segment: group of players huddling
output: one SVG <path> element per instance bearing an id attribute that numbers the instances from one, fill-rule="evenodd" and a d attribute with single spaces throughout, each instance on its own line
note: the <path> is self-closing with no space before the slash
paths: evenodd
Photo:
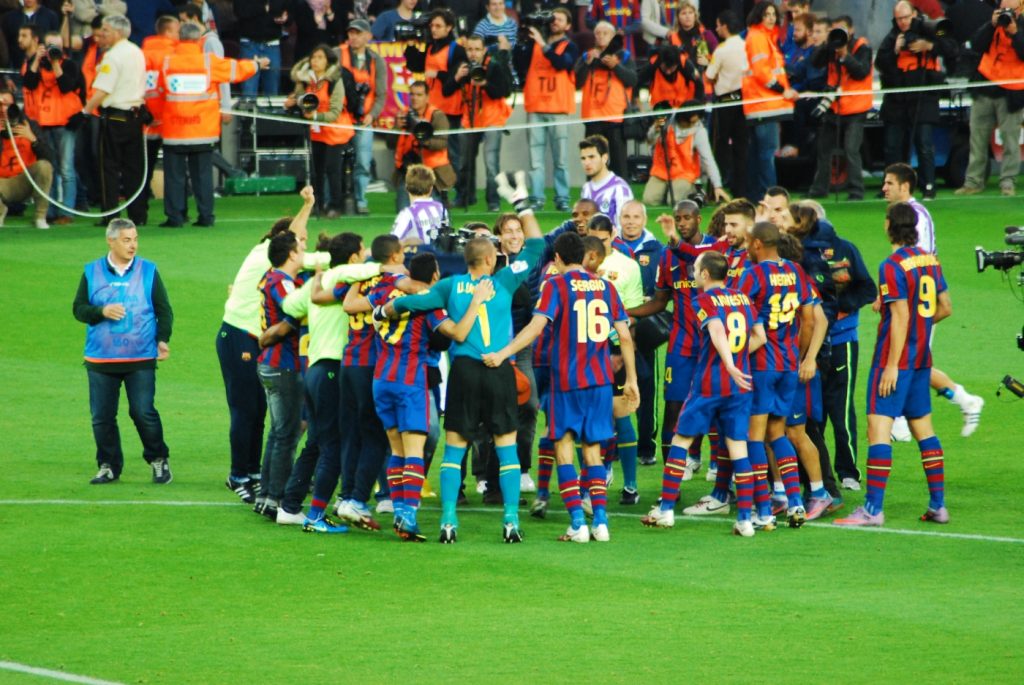
<path id="1" fill-rule="evenodd" d="M 631 323 L 673 304 L 666 360 L 664 441 L 666 449 L 660 498 L 641 521 L 646 527 L 672 527 L 681 481 L 693 478 L 701 436 L 710 436 L 716 469 L 714 490 L 684 512 L 693 515 L 728 513 L 734 500 L 738 511 L 733 533 L 745 537 L 775 529 L 777 513 L 794 529 L 840 507 L 823 487 L 819 456 L 801 426 L 808 416 L 820 413 L 821 393 L 816 360 L 830 330 L 820 294 L 800 264 L 802 248 L 792 223 L 814 208 L 787 204 L 777 211 L 739 199 L 718 208 L 712 221 L 718 237 L 701 234 L 699 206 L 686 199 L 657 220 L 669 242 L 658 260 L 658 290 L 653 299 L 626 309 L 608 265 L 616 222 L 599 212 L 578 228 L 571 223 L 544 237 L 529 203 L 525 173 L 498 177 L 499 194 L 515 207 L 522 233 L 519 250 L 499 269 L 496 245 L 487 236 L 470 239 L 463 248 L 468 273 L 441 278 L 436 257 L 425 251 L 406 263 L 402 245 L 393 234 L 374 238 L 368 264 L 360 237 L 346 232 L 330 240 L 331 270 L 302 276 L 305 242 L 286 229 L 271 236 L 267 251 L 272 267 L 261 280 L 263 328 L 260 374 L 267 391 L 271 421 L 259 492 L 254 479 L 230 478 L 227 484 L 261 513 L 312 532 L 345 532 L 347 524 L 379 530 L 367 505 L 382 465 L 379 460 L 345 465 L 334 521 L 325 514 L 343 465 L 321 447 L 307 514 L 277 508 L 296 490 L 300 506 L 312 472 L 297 475 L 291 460 L 301 432 L 302 396 L 270 376 L 275 368 L 301 369 L 300 346 L 314 368 L 324 349 L 349 335 L 340 363 L 342 411 L 328 417 L 317 411 L 319 379 L 306 378 L 307 409 L 323 440 L 325 429 L 336 437 L 328 452 L 379 416 L 387 437 L 386 470 L 397 535 L 405 541 L 424 541 L 417 517 L 425 475 L 424 454 L 441 351 L 447 348 L 450 360 L 444 418 L 446 437 L 440 469 L 440 543 L 458 540 L 457 505 L 467 447 L 482 435 L 493 437 L 504 504 L 502 534 L 505 543 L 520 543 L 520 464 L 516 450 L 517 404 L 516 354 L 532 346 L 535 377 L 547 428 L 541 441 L 538 494 L 530 512 L 545 516 L 553 474 L 571 520 L 561 541 L 609 541 L 607 446 L 633 441 L 629 461 L 622 449 L 623 504 L 636 504 L 636 436 L 629 419 L 640 403 Z M 920 213 L 912 200 L 889 203 L 884 230 L 894 252 L 881 264 L 875 310 L 882 314 L 867 386 L 868 450 L 866 502 L 835 525 L 882 526 L 883 498 L 891 462 L 893 421 L 904 416 L 919 445 L 930 497 L 923 520 L 946 524 L 942 451 L 931 425 L 931 326 L 952 313 L 946 284 L 936 255 L 919 245 Z M 533 318 L 513 337 L 512 296 L 538 269 L 541 278 Z M 913 172 L 904 164 L 885 183 L 910 196 Z M 960 404 L 973 430 L 981 407 Z M 807 474 L 807 499 L 801 492 L 799 465 Z M 372 373 L 358 358 L 372 349 Z M 327 315 L 339 303 L 347 316 Z M 308 314 L 308 334 L 299 319 Z"/>

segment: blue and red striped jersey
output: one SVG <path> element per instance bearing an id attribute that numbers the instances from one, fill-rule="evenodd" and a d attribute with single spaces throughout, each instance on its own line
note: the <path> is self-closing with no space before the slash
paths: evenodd
<path id="1" fill-rule="evenodd" d="M 754 304 L 757 315 L 756 323 L 761 323 L 764 327 L 767 339 L 766 344 L 755 352 L 753 362 L 755 371 L 797 371 L 799 364 L 799 319 L 797 315 L 800 307 L 814 305 L 814 295 L 810 281 L 799 264 L 783 259 L 762 261 L 745 270 L 739 289 L 748 295 Z"/>
<path id="2" fill-rule="evenodd" d="M 540 299 L 534 312 L 550 320 L 553 334 L 549 360 L 555 385 L 560 392 L 606 385 L 614 383 L 614 372 L 612 367 L 610 335 L 616 322 L 628 322 L 628 317 L 614 286 L 609 282 L 583 269 L 575 269 L 551 278 L 542 284 Z"/>
<path id="3" fill-rule="evenodd" d="M 612 24 L 616 29 L 624 31 L 634 25 L 640 24 L 642 19 L 640 0 L 595 0 L 590 7 L 590 16 L 595 21 L 605 20 Z M 624 36 L 624 47 L 632 55 L 636 54 L 634 38 L 634 33 L 626 32 Z M 617 221 L 617 216 L 611 216 L 613 221 Z"/>
<path id="4" fill-rule="evenodd" d="M 400 318 L 385 320 L 378 331 L 381 341 L 380 349 L 375 366 L 374 379 L 398 382 L 408 385 L 427 386 L 426 366 L 437 366 L 441 353 L 429 349 L 430 334 L 448 318 L 445 310 L 437 309 L 418 313 L 404 312 Z M 404 294 L 395 287 L 396 277 L 386 273 L 367 295 L 371 304 L 375 307 Z"/>
<path id="5" fill-rule="evenodd" d="M 362 312 L 348 317 L 349 330 L 348 338 L 341 357 L 341 365 L 351 367 L 362 367 L 375 366 L 380 348 L 380 342 L 372 323 L 372 312 Z M 382 281 L 382 277 L 391 275 L 387 274 L 353 284 L 339 283 L 334 287 L 333 293 L 336 300 L 342 301 L 351 287 L 357 287 L 361 296 L 367 296 L 373 287 Z"/>
<path id="6" fill-rule="evenodd" d="M 883 305 L 881 320 L 879 324 L 872 367 L 883 368 L 888 365 L 892 317 L 889 303 L 906 299 L 909 312 L 907 338 L 899 362 L 899 370 L 931 368 L 932 364 L 930 337 L 936 311 L 938 295 L 946 291 L 947 287 L 938 258 L 916 246 L 904 246 L 892 253 L 881 265 L 879 271 L 879 290 Z"/>
<path id="7" fill-rule="evenodd" d="M 534 367 L 545 367 L 549 365 L 550 361 L 550 350 L 553 337 L 551 326 L 545 326 L 538 337 L 534 342 L 533 351 L 533 359 L 532 363 Z M 552 278 L 559 276 L 559 272 L 554 262 L 550 262 L 541 269 L 541 285 Z"/>
<path id="8" fill-rule="evenodd" d="M 726 288 L 714 288 L 697 295 L 697 317 L 702 330 L 693 390 L 706 397 L 734 395 L 749 392 L 740 388 L 725 369 L 706 329 L 712 320 L 719 320 L 723 324 L 735 366 L 746 374 L 750 373 L 749 339 L 756 317 L 753 304 L 747 295 L 739 291 Z"/>
<path id="9" fill-rule="evenodd" d="M 671 291 L 674 312 L 666 353 L 682 356 L 696 356 L 699 346 L 699 329 L 696 317 L 695 300 L 699 290 L 695 280 L 693 261 L 684 261 L 672 250 L 663 250 L 658 267 L 656 289 Z M 715 242 L 715 238 L 705 235 L 699 245 L 710 245 Z"/>
<path id="10" fill-rule="evenodd" d="M 300 286 L 288 273 L 272 268 L 265 273 L 258 286 L 261 298 L 261 330 L 265 331 L 272 326 L 286 319 L 296 331 L 277 343 L 266 348 L 259 355 L 258 362 L 275 368 L 298 371 L 303 370 L 299 353 L 299 323 L 285 313 L 283 307 L 285 297 Z"/>
<path id="11" fill-rule="evenodd" d="M 736 248 L 729 246 L 724 252 L 729 264 L 729 269 L 726 280 L 726 287 L 732 289 L 742 289 L 741 284 L 742 277 L 746 270 L 752 267 L 752 263 L 745 248 Z"/>

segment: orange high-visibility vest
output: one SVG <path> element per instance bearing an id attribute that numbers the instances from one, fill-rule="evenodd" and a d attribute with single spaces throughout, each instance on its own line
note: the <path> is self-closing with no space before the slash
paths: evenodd
<path id="1" fill-rule="evenodd" d="M 419 154 L 423 165 L 433 169 L 450 164 L 447 148 L 439 150 L 430 150 L 419 146 L 413 135 L 407 133 L 400 136 L 396 144 L 395 157 L 395 167 L 400 168 L 403 164 L 403 160 L 407 152 L 415 151 Z M 434 114 L 439 110 L 428 103 L 421 118 L 426 121 L 432 121 Z"/>
<path id="2" fill-rule="evenodd" d="M 174 145 L 215 143 L 220 139 L 221 127 L 219 92 L 219 84 L 226 82 L 234 83 L 246 80 L 255 74 L 258 68 L 254 60 L 227 59 L 203 52 L 198 42 L 186 41 L 178 44 L 173 53 L 165 57 L 160 74 L 158 87 L 164 92 L 162 135 L 165 144 Z"/>
<path id="3" fill-rule="evenodd" d="M 523 94 L 524 108 L 529 113 L 570 114 L 575 113 L 575 75 L 573 71 L 556 70 L 544 55 L 541 46 L 535 43 L 528 72 L 524 77 Z M 568 46 L 568 41 L 562 41 L 553 49 L 557 55 L 563 54 Z"/>
<path id="4" fill-rule="evenodd" d="M 450 96 L 445 97 L 442 92 L 442 80 L 438 78 L 428 78 L 430 104 L 436 107 L 448 115 L 454 116 L 463 114 L 464 106 L 461 94 L 457 91 Z M 433 70 L 439 73 L 448 71 L 455 66 L 450 64 L 450 56 L 455 46 L 454 40 L 439 52 L 431 52 L 431 47 L 427 46 L 427 54 L 425 64 L 425 71 Z"/>
<path id="5" fill-rule="evenodd" d="M 340 49 L 341 57 L 340 61 L 342 66 L 348 69 L 352 73 L 354 80 L 358 83 L 364 83 L 369 87 L 369 91 L 364 98 L 363 105 L 363 115 L 371 113 L 375 99 L 375 63 L 371 56 L 367 55 L 366 63 L 368 67 L 367 69 L 358 69 L 354 67 L 351 58 L 350 48 L 348 44 L 341 44 Z M 369 52 L 369 48 L 365 49 Z"/>
<path id="6" fill-rule="evenodd" d="M 143 39 L 142 48 L 146 62 L 146 82 L 145 103 L 153 118 L 153 122 L 147 126 L 147 134 L 153 137 L 159 137 L 164 105 L 163 93 L 159 90 L 159 73 L 165 57 L 173 53 L 178 41 L 164 36 L 154 35 Z"/>
<path id="7" fill-rule="evenodd" d="M 700 176 L 700 159 L 694 147 L 694 134 L 689 135 L 680 142 L 675 137 L 676 130 L 674 125 L 669 127 L 665 134 L 666 142 L 657 141 L 653 146 L 653 157 L 650 175 L 665 181 L 684 179 L 693 184 Z M 667 147 L 669 164 L 666 164 L 665 150 Z"/>
<path id="8" fill-rule="evenodd" d="M 582 118 L 599 117 L 609 122 L 621 122 L 629 101 L 629 92 L 620 79 L 614 74 L 613 70 L 602 68 L 594 68 L 590 73 L 583 88 L 581 107 Z"/>
<path id="9" fill-rule="evenodd" d="M 839 87 L 841 92 L 871 91 L 873 86 L 872 72 L 862 79 L 851 79 L 845 69 L 839 70 L 834 62 L 830 62 L 828 66 L 828 85 L 832 87 Z M 832 111 L 841 116 L 857 114 L 869 111 L 873 104 L 873 95 L 869 92 L 863 92 L 862 94 L 837 96 L 831 107 Z M 867 40 L 862 37 L 857 39 L 850 50 L 851 54 L 867 44 Z"/>
<path id="10" fill-rule="evenodd" d="M 493 98 L 487 94 L 485 88 L 475 85 L 470 80 L 460 88 L 466 105 L 461 123 L 463 127 L 496 127 L 505 125 L 513 110 L 505 98 Z M 486 56 L 483 63 L 485 69 L 490 63 L 490 57 Z M 472 113 L 472 125 L 470 121 L 470 107 L 476 107 Z"/>
<path id="11" fill-rule="evenodd" d="M 908 72 L 920 70 L 936 71 L 940 71 L 938 59 L 932 52 L 926 53 L 923 60 L 922 55 L 913 53 L 906 50 L 901 50 L 897 57 L 896 65 L 898 70 L 902 72 Z"/>
<path id="12" fill-rule="evenodd" d="M 1024 63 L 1017 56 L 1011 44 L 1011 38 L 1002 27 L 997 27 L 990 47 L 982 57 L 977 70 L 990 81 L 999 81 L 1024 78 Z M 1009 90 L 1024 90 L 1024 83 L 1017 83 L 1000 86 Z"/>
<path id="13" fill-rule="evenodd" d="M 36 163 L 37 158 L 28 139 L 18 136 L 14 136 L 14 141 L 23 162 L 19 162 L 9 136 L 3 135 L 0 144 L 0 178 L 13 178 L 25 172 L 32 164 Z"/>
<path id="14" fill-rule="evenodd" d="M 669 82 L 657 67 L 654 68 L 649 94 L 649 104 L 653 104 L 666 101 L 670 103 L 672 107 L 679 107 L 684 103 L 693 99 L 696 91 L 695 84 L 682 76 L 681 70 L 687 59 L 685 53 L 680 53 L 680 66 L 676 73 L 676 78 L 674 82 Z M 650 57 L 653 64 L 657 59 L 657 55 Z"/>
<path id="15" fill-rule="evenodd" d="M 356 132 L 352 129 L 325 127 L 314 123 L 310 129 L 310 139 L 319 142 L 329 145 L 343 145 L 353 138 Z M 306 85 L 306 92 L 316 94 L 319 101 L 317 112 L 327 112 L 330 108 L 330 84 L 325 79 Z M 350 113 L 343 108 L 333 123 L 351 125 L 353 121 Z M 339 80 L 334 87 L 343 87 Z"/>
<path id="16" fill-rule="evenodd" d="M 99 51 L 97 43 L 93 42 L 87 50 L 86 50 L 81 68 L 86 88 L 86 100 L 90 99 L 94 92 L 93 83 L 97 73 L 97 68 L 102 59 L 102 55 Z"/>
<path id="17" fill-rule="evenodd" d="M 793 102 L 785 100 L 781 94 L 767 87 L 772 82 L 779 84 L 784 89 L 789 88 L 789 82 L 785 70 L 784 58 L 777 44 L 777 28 L 770 31 L 760 24 L 749 27 L 745 44 L 749 67 L 743 79 L 742 90 L 744 113 L 748 119 L 757 120 L 791 114 L 794 106 Z M 767 101 L 757 102 L 763 99 Z"/>

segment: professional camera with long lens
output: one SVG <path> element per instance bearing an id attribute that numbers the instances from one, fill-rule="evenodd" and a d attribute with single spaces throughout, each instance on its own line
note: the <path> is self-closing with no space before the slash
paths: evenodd
<path id="1" fill-rule="evenodd" d="M 942 17 L 934 19 L 920 16 L 913 19 L 910 26 L 907 31 L 903 33 L 904 37 L 904 50 L 909 50 L 909 46 L 918 40 L 924 39 L 932 42 L 952 32 L 952 23 L 949 19 Z"/>
<path id="2" fill-rule="evenodd" d="M 701 209 L 707 204 L 708 200 L 705 190 L 704 190 L 702 181 L 698 180 L 695 184 L 694 189 L 687 197 L 687 199 L 693 202 Z"/>
<path id="3" fill-rule="evenodd" d="M 406 120 L 405 130 L 413 135 L 416 140 L 421 142 L 434 136 L 434 128 L 430 121 L 420 118 L 415 111 L 411 110 L 406 113 L 405 122 Z"/>
<path id="4" fill-rule="evenodd" d="M 519 36 L 519 40 L 530 40 L 530 34 L 529 30 L 531 27 L 539 30 L 544 38 L 547 38 L 550 25 L 554 17 L 554 13 L 549 10 L 538 10 L 522 17 L 520 25 Z"/>
<path id="5" fill-rule="evenodd" d="M 845 47 L 848 45 L 850 37 L 848 31 L 841 27 L 837 27 L 830 30 L 827 37 L 826 45 L 829 50 L 835 51 Z"/>
<path id="6" fill-rule="evenodd" d="M 354 87 L 354 91 L 351 95 L 347 95 L 350 113 L 359 121 L 365 114 L 365 106 L 366 96 L 370 93 L 370 88 L 369 84 L 361 82 L 357 82 Z"/>
<path id="7" fill-rule="evenodd" d="M 617 55 L 624 47 L 624 41 L 623 36 L 619 34 L 615 34 L 611 40 L 608 46 L 603 49 L 598 58 L 600 59 L 606 56 Z"/>
<path id="8" fill-rule="evenodd" d="M 837 96 L 836 88 L 832 87 L 827 87 L 822 89 L 826 94 L 819 99 L 818 103 L 811 112 L 810 115 L 814 120 L 819 120 L 829 112 Z"/>
<path id="9" fill-rule="evenodd" d="M 51 45 L 47 47 L 47 56 L 50 62 L 56 62 L 60 61 L 64 58 L 64 54 L 62 48 L 55 46 Z"/>
<path id="10" fill-rule="evenodd" d="M 1024 264 L 1024 226 L 1007 226 L 1005 230 L 1005 236 L 1004 241 L 1007 245 L 1016 247 L 1016 250 L 996 251 L 989 252 L 979 245 L 975 249 L 977 272 L 984 272 L 990 266 L 997 270 L 1008 271 L 1017 266 Z"/>
<path id="11" fill-rule="evenodd" d="M 395 41 L 404 42 L 410 42 L 429 41 L 430 37 L 429 27 L 430 15 L 421 15 L 413 18 L 412 20 L 399 22 L 394 26 L 394 37 Z"/>
<path id="12" fill-rule="evenodd" d="M 487 68 L 482 64 L 474 62 L 468 62 L 469 72 L 469 78 L 471 81 L 478 82 L 486 81 L 487 77 Z"/>
<path id="13" fill-rule="evenodd" d="M 1012 9 L 1005 8 L 997 11 L 997 19 L 996 17 L 997 26 L 1006 29 L 1016 20 Z"/>

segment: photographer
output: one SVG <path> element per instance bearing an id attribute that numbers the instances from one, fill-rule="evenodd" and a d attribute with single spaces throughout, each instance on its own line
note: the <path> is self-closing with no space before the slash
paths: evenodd
<path id="1" fill-rule="evenodd" d="M 489 212 L 500 211 L 500 200 L 495 179 L 500 170 L 500 151 L 504 126 L 513 111 L 505 99 L 512 93 L 513 79 L 510 67 L 510 44 L 504 35 L 498 37 L 495 52 L 488 53 L 483 36 L 473 35 L 466 40 L 465 47 L 469 62 L 461 64 L 444 90 L 446 95 L 453 89 L 460 92 L 465 104 L 462 126 L 466 128 L 490 128 L 485 132 L 470 133 L 464 136 L 464 156 L 460 179 L 462 198 L 466 205 L 475 204 L 475 175 L 477 152 L 483 140 L 486 180 L 486 199 Z"/>
<path id="2" fill-rule="evenodd" d="M 52 182 L 52 152 L 42 138 L 42 132 L 38 125 L 18 110 L 13 94 L 6 85 L 0 85 L 0 227 L 7 212 L 6 203 L 25 202 L 32 196 L 35 208 L 35 227 L 41 229 L 49 229 L 46 216 L 49 203 L 48 195 Z M 35 190 L 27 178 L 29 174 L 42 192 Z"/>
<path id="3" fill-rule="evenodd" d="M 581 114 L 584 119 L 597 118 L 601 121 L 590 121 L 585 124 L 584 136 L 603 135 L 609 142 L 610 167 L 615 174 L 623 178 L 627 177 L 626 164 L 626 150 L 622 117 L 628 106 L 631 90 L 636 86 L 637 78 L 630 52 L 622 47 L 623 41 L 612 24 L 602 20 L 594 26 L 595 47 L 582 55 L 576 64 L 575 73 L 576 83 L 582 90 Z"/>
<path id="4" fill-rule="evenodd" d="M 872 51 L 865 37 L 856 37 L 852 20 L 849 16 L 840 16 L 833 21 L 833 27 L 825 44 L 815 49 L 811 59 L 813 65 L 818 68 L 827 67 L 827 88 L 840 92 L 832 100 L 828 113 L 822 113 L 819 125 L 817 147 L 817 165 L 814 179 L 809 191 L 809 197 L 820 198 L 827 196 L 831 185 L 833 150 L 841 143 L 847 166 L 847 201 L 863 200 L 864 190 L 860 150 L 867 113 L 873 106 Z M 817 112 L 821 112 L 828 98 L 824 98 Z M 844 96 L 845 91 L 858 93 Z"/>
<path id="5" fill-rule="evenodd" d="M 695 65 L 679 47 L 671 44 L 663 44 L 655 50 L 651 56 L 649 63 L 638 69 L 638 83 L 649 88 L 649 104 L 667 102 L 674 108 L 679 107 L 682 103 L 693 99 L 698 91 L 703 95 L 702 77 Z"/>
<path id="6" fill-rule="evenodd" d="M 944 83 L 946 70 L 956 58 L 958 50 L 955 40 L 944 32 L 936 34 L 934 21 L 925 20 L 907 0 L 901 0 L 894 8 L 893 28 L 881 43 L 875 61 L 884 89 L 935 85 Z M 918 175 L 922 182 L 923 198 L 927 200 L 935 198 L 935 157 L 933 141 L 933 126 L 939 124 L 939 91 L 923 92 L 885 94 L 881 109 L 881 117 L 885 124 L 885 160 L 887 165 L 910 160 L 909 147 L 912 140 L 919 159 Z"/>
<path id="7" fill-rule="evenodd" d="M 434 189 L 438 192 L 445 192 L 456 184 L 456 173 L 449 159 L 448 150 L 449 136 L 436 136 L 434 132 L 448 130 L 448 119 L 444 113 L 430 104 L 427 84 L 423 81 L 415 81 L 409 87 L 410 110 L 399 113 L 396 122 L 397 128 L 407 131 L 398 138 L 395 153 L 396 194 L 396 209 L 400 210 L 410 205 L 404 182 L 406 171 L 410 165 L 420 163 L 432 170 L 435 176 Z"/>
<path id="8" fill-rule="evenodd" d="M 291 71 L 291 77 L 296 85 L 295 90 L 284 102 L 284 108 L 290 112 L 297 111 L 307 121 L 353 125 L 353 119 L 346 107 L 346 92 L 337 58 L 329 45 L 322 44 L 313 48 L 308 57 L 297 62 Z M 309 128 L 311 147 L 312 177 L 310 182 L 318 202 L 317 213 L 325 212 L 328 219 L 334 219 L 341 215 L 343 206 L 342 161 L 342 147 L 352 139 L 355 133 L 351 128 L 322 127 L 315 125 Z M 325 179 L 330 195 L 329 202 L 325 205 Z"/>
<path id="9" fill-rule="evenodd" d="M 408 68 L 414 72 L 422 72 L 429 89 L 430 104 L 445 114 L 448 121 L 448 129 L 460 129 L 464 106 L 462 95 L 456 91 L 445 97 L 443 90 L 445 82 L 450 78 L 449 74 L 460 64 L 468 61 L 463 47 L 456 43 L 454 34 L 455 16 L 449 9 L 438 9 L 431 12 L 428 26 L 430 37 L 425 52 L 421 52 L 415 45 L 406 46 L 405 53 Z M 456 169 L 461 168 L 461 139 L 457 136 L 449 136 L 447 150 L 452 166 Z M 456 188 L 454 201 L 458 204 L 458 188 Z"/>
<path id="10" fill-rule="evenodd" d="M 528 38 L 519 40 L 514 49 L 514 66 L 523 83 L 523 99 L 528 124 L 548 124 L 528 130 L 530 157 L 530 199 L 535 209 L 543 208 L 546 182 L 545 149 L 550 141 L 551 148 L 556 210 L 565 212 L 569 210 L 569 179 L 567 166 L 568 146 L 568 127 L 562 123 L 575 112 L 575 75 L 573 70 L 579 56 L 579 49 L 566 35 L 572 25 L 571 12 L 563 7 L 557 7 L 548 13 L 540 12 L 525 15 L 523 21 Z M 531 19 L 547 22 L 540 29 Z"/>
<path id="11" fill-rule="evenodd" d="M 985 186 L 989 153 L 989 142 L 994 128 L 998 126 L 1004 143 L 1003 158 L 1000 167 L 1000 188 L 1002 196 L 1014 196 L 1016 179 L 1020 168 L 1020 150 L 1016 142 L 1019 138 L 1024 106 L 1024 83 L 1017 83 L 971 90 L 972 104 L 970 110 L 970 155 L 964 186 L 956 191 L 956 195 L 970 195 L 982 192 Z M 974 81 L 1000 81 L 1024 78 L 1024 0 L 1002 0 L 999 10 L 993 12 L 991 21 L 980 28 L 971 40 L 972 48 L 982 54 Z"/>
<path id="12" fill-rule="evenodd" d="M 361 106 L 357 108 L 362 117 L 356 123 L 369 128 L 380 115 L 387 100 L 387 65 L 377 52 L 366 48 L 372 36 L 369 21 L 357 18 L 350 23 L 347 31 L 348 42 L 340 46 L 340 64 L 351 72 L 356 83 L 357 96 L 361 96 Z M 373 160 L 373 131 L 361 130 L 355 133 L 354 141 L 355 153 L 354 188 L 356 213 L 362 215 L 368 214 L 366 191 L 369 182 L 371 165 Z M 348 93 L 350 101 L 354 97 Z"/>
<path id="13" fill-rule="evenodd" d="M 693 192 L 702 175 L 707 175 L 714 189 L 715 201 L 727 201 L 731 199 L 722 187 L 722 180 L 711 149 L 708 134 L 701 121 L 701 111 L 695 110 L 674 115 L 669 118 L 659 116 L 649 130 L 647 139 L 653 150 L 653 160 L 649 179 L 645 187 L 643 197 L 644 204 L 650 206 L 665 205 L 667 190 L 672 204 L 689 197 Z M 700 107 L 701 103 L 692 99 L 682 107 Z"/>
<path id="14" fill-rule="evenodd" d="M 53 161 L 57 176 L 55 184 L 59 190 L 57 199 L 73 208 L 76 203 L 77 189 L 75 167 L 75 152 L 78 130 L 83 120 L 80 93 L 84 85 L 80 70 L 74 62 L 65 58 L 60 35 L 54 32 L 45 34 L 45 45 L 36 44 L 35 50 L 27 55 L 23 84 L 26 112 L 32 102 L 31 116 L 41 128 L 44 140 L 55 155 Z M 57 210 L 51 220 L 56 225 L 72 224 L 72 218 L 65 210 Z"/>

